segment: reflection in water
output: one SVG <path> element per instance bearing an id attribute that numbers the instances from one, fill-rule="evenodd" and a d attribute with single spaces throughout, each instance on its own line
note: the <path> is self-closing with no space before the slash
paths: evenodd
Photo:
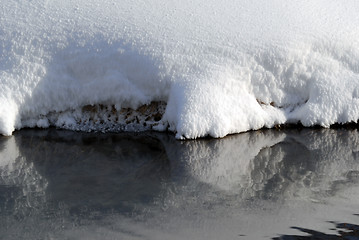
<path id="1" fill-rule="evenodd" d="M 7 160 L 1 170 L 1 185 L 16 189 L 21 188 L 21 194 L 10 194 L 15 199 L 7 199 L 15 203 L 13 208 L 17 210 L 25 210 L 26 206 L 20 207 L 22 201 L 26 201 L 31 209 L 34 202 L 41 201 L 37 205 L 46 207 L 45 211 L 51 210 L 58 205 L 66 206 L 71 213 L 82 210 L 82 208 L 100 209 L 101 211 L 119 209 L 123 212 L 132 212 L 138 204 L 148 204 L 152 202 L 154 197 L 161 191 L 161 184 L 169 175 L 169 163 L 164 149 L 157 139 L 145 136 L 141 137 L 108 135 L 98 136 L 91 134 L 76 134 L 52 130 L 48 132 L 42 131 L 26 130 L 3 142 L 6 150 L 1 153 L 7 157 L 14 153 L 13 161 Z M 35 200 L 28 196 L 33 192 L 40 193 L 46 198 Z M 9 211 L 14 209 L 5 209 Z"/>
<path id="2" fill-rule="evenodd" d="M 187 170 L 201 182 L 226 191 L 226 194 L 242 194 L 241 198 L 255 197 L 253 198 L 272 199 L 285 198 L 298 196 L 306 198 L 327 195 L 333 195 L 344 186 L 358 181 L 359 173 L 359 135 L 356 131 L 328 130 L 314 131 L 310 130 L 301 132 L 293 131 L 281 132 L 275 131 L 251 132 L 239 135 L 235 135 L 219 141 L 218 140 L 183 142 L 181 150 L 175 158 L 182 159 L 187 165 Z"/>
<path id="3" fill-rule="evenodd" d="M 50 129 L 46 130 L 21 130 L 11 137 L 0 137 L 0 235 L 12 239 L 24 238 L 81 239 L 97 238 L 106 239 L 182 239 L 186 238 L 207 239 L 270 239 L 275 235 L 287 233 L 290 226 L 311 226 L 330 219 L 329 213 L 338 218 L 342 214 L 351 215 L 359 205 L 356 200 L 359 196 L 359 133 L 355 130 L 328 130 L 277 131 L 271 130 L 251 132 L 230 136 L 223 139 L 207 139 L 192 141 L 177 141 L 170 135 L 149 133 L 133 134 L 115 134 L 79 133 Z M 296 228 L 309 234 L 306 227 Z M 295 229 L 286 237 L 294 236 Z M 323 212 L 329 216 L 318 217 Z"/>

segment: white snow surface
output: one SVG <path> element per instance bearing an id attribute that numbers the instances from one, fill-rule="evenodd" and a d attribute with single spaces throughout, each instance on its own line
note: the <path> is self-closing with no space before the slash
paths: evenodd
<path id="1" fill-rule="evenodd" d="M 72 0 L 53 1 L 43 0 L 0 0 L 0 134 L 11 135 L 14 130 L 26 127 L 47 127 L 51 125 L 68 128 L 76 128 L 79 111 L 85 105 L 113 105 L 118 109 L 130 107 L 135 108 L 153 101 L 163 101 L 167 103 L 165 114 L 155 130 L 171 129 L 178 138 L 194 138 L 206 136 L 222 137 L 228 134 L 266 127 L 272 127 L 277 124 L 301 122 L 305 126 L 319 125 L 327 127 L 335 123 L 358 122 L 359 115 L 359 0 L 339 0 L 293 1 L 277 0 L 238 1 L 193 0 L 189 1 L 141 0 L 136 1 Z M 58 120 L 50 120 L 48 116 L 58 114 Z"/>

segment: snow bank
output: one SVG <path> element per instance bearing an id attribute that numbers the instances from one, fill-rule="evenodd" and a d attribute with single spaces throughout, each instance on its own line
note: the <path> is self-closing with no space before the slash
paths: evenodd
<path id="1" fill-rule="evenodd" d="M 334 123 L 358 122 L 359 116 L 359 18 L 359 2 L 354 0 L 342 2 L 331 0 L 321 0 L 313 2 L 275 0 L 243 1 L 222 1 L 206 0 L 172 2 L 160 0 L 128 1 L 71 0 L 55 1 L 36 0 L 32 1 L 0 0 L 0 134 L 11 135 L 14 130 L 24 127 L 47 127 L 51 125 L 78 130 L 142 130 L 150 128 L 158 130 L 170 129 L 176 133 L 178 138 L 195 138 L 205 136 L 222 137 L 228 134 L 299 121 L 306 126 L 319 125 L 327 127 Z M 138 117 L 130 129 L 125 128 L 128 124 L 122 109 L 135 109 L 155 102 L 164 102 L 166 109 L 161 120 L 148 120 L 137 111 Z M 88 118 L 82 109 L 87 106 L 105 106 L 109 111 L 96 112 L 98 121 Z"/>

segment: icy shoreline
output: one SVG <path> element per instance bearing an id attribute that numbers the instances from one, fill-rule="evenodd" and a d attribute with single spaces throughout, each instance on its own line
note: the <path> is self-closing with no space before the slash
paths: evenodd
<path id="1" fill-rule="evenodd" d="M 56 127 L 62 129 L 89 132 L 93 131 L 106 132 L 127 132 L 132 131 L 134 132 L 152 130 L 158 130 L 158 127 L 161 123 L 161 119 L 165 111 L 165 102 L 152 102 L 147 105 L 143 105 L 136 109 L 128 108 L 122 108 L 118 111 L 114 105 L 106 106 L 101 104 L 95 105 L 87 105 L 79 109 L 59 112 L 53 112 L 39 117 L 39 119 L 31 119 L 23 121 L 24 126 L 30 128 L 36 127 L 41 128 Z"/>
<path id="2" fill-rule="evenodd" d="M 87 105 L 79 109 L 66 111 L 58 113 L 50 113 L 45 116 L 41 116 L 37 119 L 25 120 L 23 121 L 25 128 L 44 128 L 55 127 L 61 129 L 86 132 L 133 132 L 156 131 L 160 132 L 167 131 L 175 134 L 176 138 L 184 140 L 189 138 L 178 135 L 175 131 L 171 130 L 168 124 L 162 120 L 166 109 L 166 103 L 162 101 L 158 102 L 152 102 L 147 105 L 143 105 L 136 109 L 128 108 L 123 108 L 117 111 L 114 105 L 109 106 L 101 105 Z M 323 128 L 323 126 L 317 125 L 309 126 L 305 126 L 299 121 L 297 122 L 286 122 L 274 125 L 271 127 L 264 127 L 257 129 L 249 129 L 252 130 L 260 130 L 273 128 L 278 130 L 312 128 Z M 359 129 L 359 124 L 356 122 L 350 122 L 348 123 L 335 123 L 328 126 L 324 126 L 324 128 L 339 129 Z M 271 106 L 275 108 L 274 103 L 270 103 Z M 204 137 L 214 137 L 210 135 L 203 136 Z M 268 104 L 260 103 L 262 105 L 266 105 Z"/>

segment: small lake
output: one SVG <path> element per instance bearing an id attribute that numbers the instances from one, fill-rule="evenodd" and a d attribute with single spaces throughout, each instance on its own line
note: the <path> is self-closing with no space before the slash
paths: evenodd
<path id="1" fill-rule="evenodd" d="M 177 141 L 173 135 L 162 133 L 83 133 L 52 129 L 26 129 L 16 132 L 10 137 L 0 137 L 0 239 L 194 239 L 286 239 L 359 239 L 359 134 L 358 130 L 330 129 L 272 130 L 255 131 L 229 136 L 222 139 L 206 139 L 187 141 Z"/>

